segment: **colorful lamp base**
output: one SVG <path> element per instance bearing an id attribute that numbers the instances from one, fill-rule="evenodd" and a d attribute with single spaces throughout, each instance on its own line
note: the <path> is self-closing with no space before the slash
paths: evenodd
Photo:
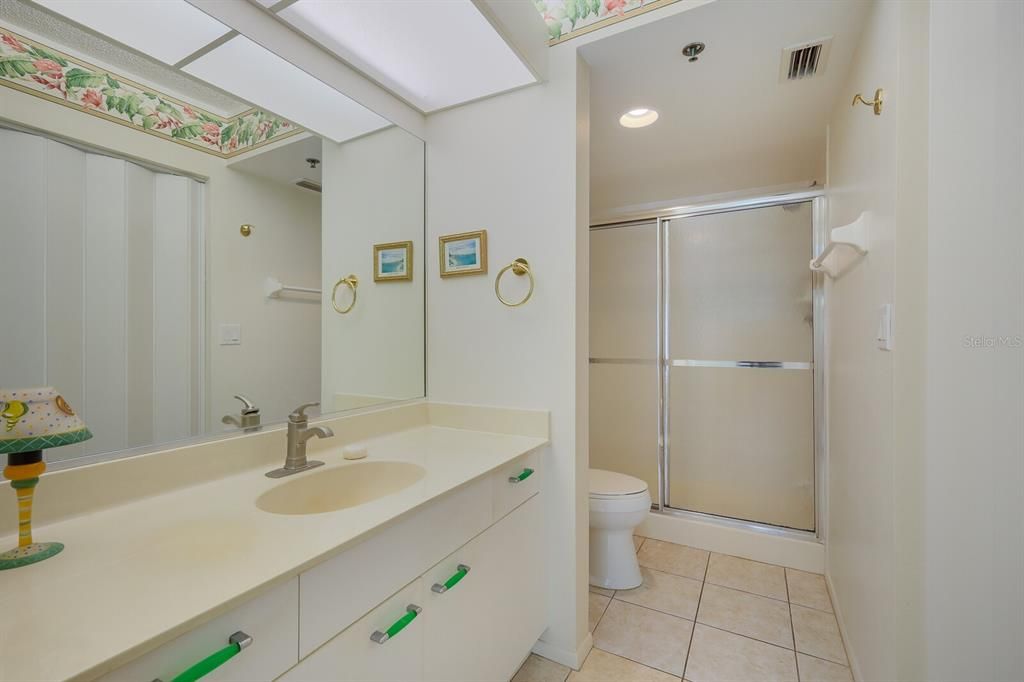
<path id="1" fill-rule="evenodd" d="M 57 542 L 49 542 L 45 543 L 34 543 L 0 553 L 0 571 L 25 566 L 39 562 L 54 556 L 64 550 L 64 544 Z"/>

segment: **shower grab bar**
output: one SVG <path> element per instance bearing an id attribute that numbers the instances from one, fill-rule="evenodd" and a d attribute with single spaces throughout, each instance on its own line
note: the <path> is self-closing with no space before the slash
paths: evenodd
<path id="1" fill-rule="evenodd" d="M 729 368 L 783 369 L 788 370 L 813 370 L 813 362 L 765 361 L 757 361 L 741 360 L 737 361 L 727 360 L 704 360 L 682 359 L 672 359 L 671 364 L 675 367 Z"/>

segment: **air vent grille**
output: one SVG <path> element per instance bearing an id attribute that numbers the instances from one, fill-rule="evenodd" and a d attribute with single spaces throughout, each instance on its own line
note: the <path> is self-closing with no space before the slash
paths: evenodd
<path id="1" fill-rule="evenodd" d="M 831 44 L 831 38 L 826 38 L 789 47 L 783 50 L 780 72 L 780 81 L 793 81 L 811 78 L 822 72 L 825 68 Z"/>
<path id="2" fill-rule="evenodd" d="M 318 192 L 322 192 L 322 185 L 313 181 L 305 178 L 301 178 L 296 180 L 294 184 L 302 188 L 313 191 Z"/>

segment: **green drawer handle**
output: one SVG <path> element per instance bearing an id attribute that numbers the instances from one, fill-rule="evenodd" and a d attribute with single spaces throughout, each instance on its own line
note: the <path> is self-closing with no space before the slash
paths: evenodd
<path id="1" fill-rule="evenodd" d="M 243 649 L 247 647 L 253 642 L 253 638 L 242 631 L 238 631 L 230 636 L 228 645 L 203 659 L 172 679 L 172 682 L 195 682 L 218 668 L 236 655 Z"/>
<path id="2" fill-rule="evenodd" d="M 443 594 L 460 582 L 468 573 L 470 571 L 470 567 L 460 563 L 457 567 L 457 571 L 444 583 L 435 583 L 431 588 L 432 591 L 439 594 Z"/>
<path id="3" fill-rule="evenodd" d="M 372 633 L 370 640 L 379 644 L 383 644 L 395 636 L 414 620 L 422 611 L 421 607 L 414 604 L 409 604 L 406 608 L 406 612 L 403 616 L 384 632 L 378 630 Z"/>
<path id="4" fill-rule="evenodd" d="M 509 477 L 508 482 L 512 484 L 515 484 L 523 481 L 529 477 L 534 473 L 534 470 L 530 468 L 526 468 L 517 476 L 513 476 Z"/>

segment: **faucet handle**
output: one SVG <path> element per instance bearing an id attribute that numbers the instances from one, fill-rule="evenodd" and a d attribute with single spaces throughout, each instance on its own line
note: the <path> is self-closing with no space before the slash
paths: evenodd
<path id="1" fill-rule="evenodd" d="M 303 423 L 308 421 L 308 417 L 305 413 L 305 410 L 311 407 L 315 407 L 320 405 L 320 401 L 303 404 L 296 408 L 288 417 L 290 422 L 299 423 Z"/>
<path id="2" fill-rule="evenodd" d="M 258 414 L 260 410 L 250 399 L 245 396 L 237 393 L 234 398 L 242 402 L 244 407 L 240 410 L 242 415 L 253 414 Z"/>

